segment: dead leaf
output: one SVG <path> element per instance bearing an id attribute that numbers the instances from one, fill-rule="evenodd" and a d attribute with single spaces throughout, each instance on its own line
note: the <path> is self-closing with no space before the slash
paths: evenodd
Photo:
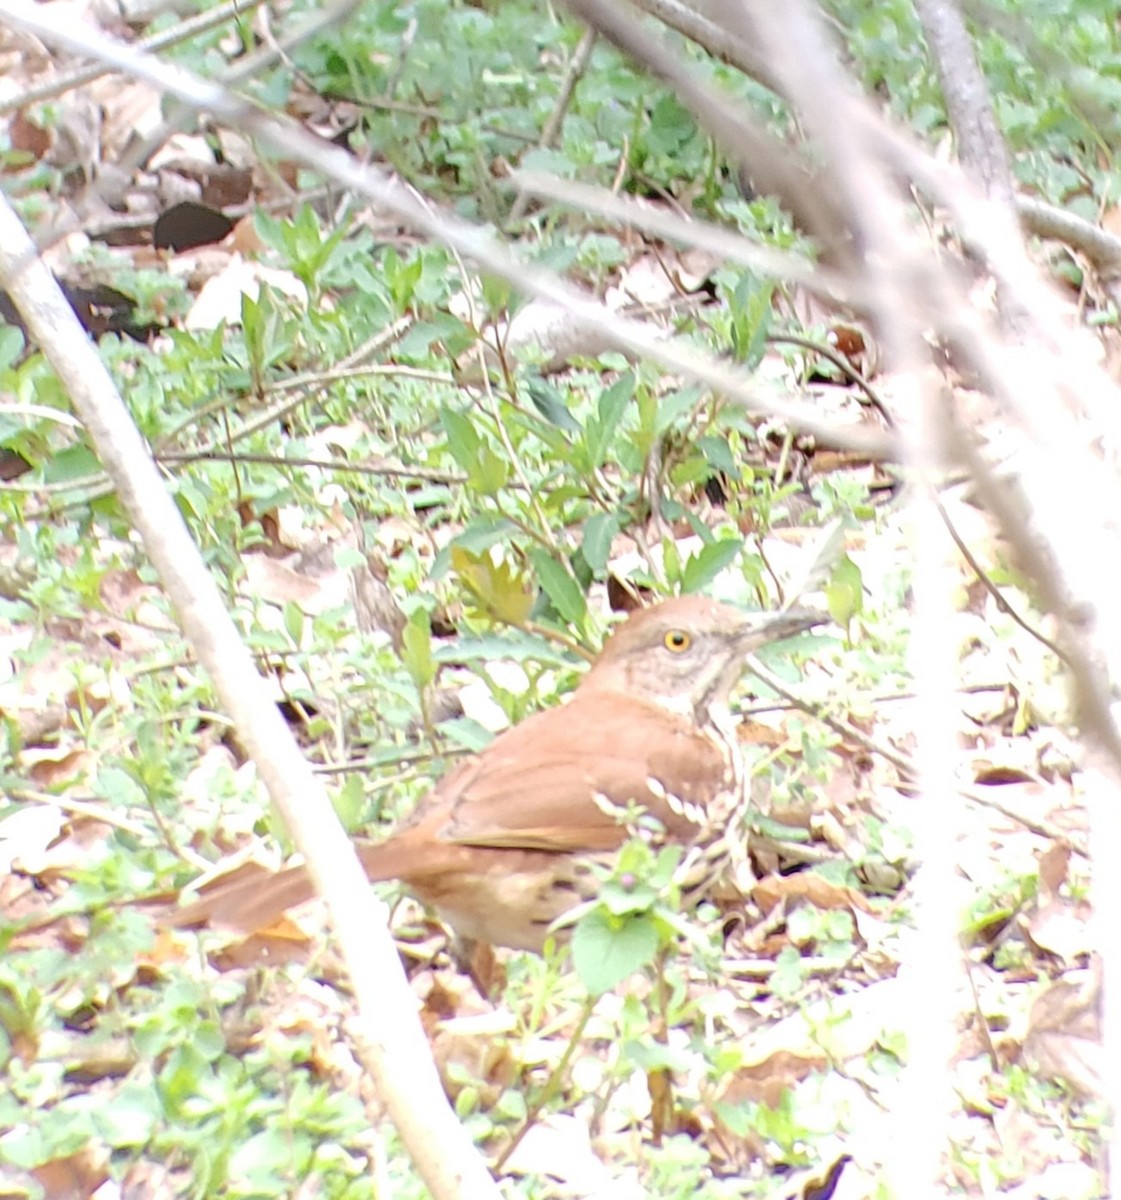
<path id="1" fill-rule="evenodd" d="M 1080 1095 L 1098 1098 L 1104 1097 L 1101 1061 L 1100 981 L 1095 970 L 1075 972 L 1055 984 L 1037 998 L 1032 1007 L 1024 1047 L 1026 1053 L 1044 1075 L 1065 1082 Z"/>
<path id="2" fill-rule="evenodd" d="M 108 1155 L 104 1147 L 91 1143 L 70 1156 L 55 1159 L 34 1168 L 31 1173 L 43 1190 L 43 1200 L 89 1200 L 108 1179 Z"/>
<path id="3" fill-rule="evenodd" d="M 735 1104 L 751 1101 L 764 1104 L 774 1110 L 778 1109 L 785 1094 L 814 1071 L 827 1069 L 829 1062 L 823 1054 L 805 1056 L 785 1050 L 777 1050 L 762 1061 L 740 1068 L 733 1072 L 719 1094 L 719 1100 L 724 1103 Z"/>
<path id="4" fill-rule="evenodd" d="M 88 777 L 95 764 L 95 759 L 92 753 L 84 748 L 76 748 L 60 756 L 41 756 L 26 768 L 26 774 L 29 780 L 39 788 L 44 790 L 61 786 L 66 783 L 74 783 Z"/>
<path id="5" fill-rule="evenodd" d="M 243 295 L 257 301 L 262 284 L 290 298 L 300 308 L 305 310 L 308 302 L 306 287 L 292 272 L 267 267 L 254 261 L 248 261 L 234 254 L 225 269 L 205 283 L 184 321 L 185 328 L 192 331 L 212 330 L 223 324 L 229 327 L 240 327 Z"/>
<path id="6" fill-rule="evenodd" d="M 788 876 L 770 876 L 759 881 L 752 890 L 752 897 L 765 914 L 769 914 L 779 903 L 806 901 L 822 909 L 858 909 L 868 913 L 873 911 L 860 893 L 853 889 L 832 883 L 814 871 L 802 871 Z"/>
<path id="7" fill-rule="evenodd" d="M 1055 955 L 1067 965 L 1072 965 L 1081 957 L 1091 952 L 1095 944 L 1090 928 L 1091 909 L 1088 904 L 1055 900 L 1043 904 L 1026 922 L 1025 932 L 1033 945 L 1043 952 Z"/>

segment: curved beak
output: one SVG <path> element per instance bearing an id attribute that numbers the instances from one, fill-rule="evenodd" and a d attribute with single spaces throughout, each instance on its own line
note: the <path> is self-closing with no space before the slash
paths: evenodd
<path id="1" fill-rule="evenodd" d="M 744 613 L 745 623 L 738 639 L 745 655 L 765 645 L 785 639 L 818 626 L 829 623 L 831 619 L 827 614 L 806 609 L 791 609 L 780 612 Z"/>

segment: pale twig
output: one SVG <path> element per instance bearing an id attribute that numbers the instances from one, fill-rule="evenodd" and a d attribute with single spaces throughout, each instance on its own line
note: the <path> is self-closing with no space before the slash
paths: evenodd
<path id="1" fill-rule="evenodd" d="M 318 891 L 324 896 L 354 988 L 360 1015 L 352 1036 L 418 1169 L 434 1195 L 451 1200 L 498 1197 L 494 1182 L 447 1102 L 385 916 L 320 783 L 308 767 L 245 646 L 107 370 L 14 213 L 0 195 L 0 280 L 61 380 L 115 486 L 115 490 L 177 610 L 181 625 L 207 670 L 245 748 L 306 859 Z"/>
<path id="2" fill-rule="evenodd" d="M 745 370 L 675 340 L 641 322 L 620 317 L 581 290 L 559 280 L 552 271 L 524 261 L 485 232 L 451 216 L 427 211 L 409 190 L 371 166 L 362 166 L 348 153 L 304 131 L 266 115 L 220 86 L 203 81 L 176 66 L 160 63 L 93 30 L 65 22 L 55 12 L 26 0 L 0 0 L 0 11 L 13 25 L 84 54 L 95 56 L 152 83 L 183 102 L 199 108 L 259 139 L 264 147 L 333 177 L 337 182 L 388 209 L 419 232 L 438 239 L 518 289 L 550 301 L 599 332 L 616 348 L 646 357 L 666 368 L 717 390 L 749 410 L 776 417 L 824 441 L 870 455 L 891 455 L 895 440 L 879 432 L 823 421 L 813 407 L 764 394 Z"/>
<path id="3" fill-rule="evenodd" d="M 182 21 L 160 32 L 141 39 L 136 43 L 137 48 L 149 53 L 155 53 L 190 39 L 228 22 L 243 17 L 261 5 L 264 0 L 227 0 L 227 2 Z M 90 65 L 59 73 L 41 83 L 0 99 L 0 115 L 29 107 L 90 83 L 111 72 L 112 68 L 99 62 Z M 147 225 L 151 225 L 151 217 L 146 215 L 143 219 Z"/>

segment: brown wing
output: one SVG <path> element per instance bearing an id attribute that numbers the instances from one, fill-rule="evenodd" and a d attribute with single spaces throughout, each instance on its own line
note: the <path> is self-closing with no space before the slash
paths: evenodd
<path id="1" fill-rule="evenodd" d="M 636 801 L 662 822 L 672 837 L 689 838 L 696 826 L 666 800 L 667 794 L 690 804 L 705 805 L 726 783 L 726 763 L 719 747 L 679 716 L 653 705 L 639 707 L 635 700 L 596 696 L 531 717 L 503 733 L 480 754 L 445 777 L 421 804 L 408 826 L 423 826 L 428 836 L 457 845 L 561 851 L 610 849 L 622 844 L 627 832 L 596 797 L 603 797 L 619 808 Z"/>
<path id="2" fill-rule="evenodd" d="M 634 699 L 584 695 L 577 704 L 533 716 L 500 735 L 486 749 L 445 776 L 394 834 L 378 844 L 358 843 L 358 853 L 371 880 L 401 878 L 428 901 L 455 913 L 455 896 L 491 896 L 494 888 L 477 882 L 484 877 L 508 878 L 548 871 L 547 859 L 557 852 L 611 850 L 623 842 L 627 832 L 596 800 L 597 794 L 622 807 L 633 799 L 662 821 L 670 835 L 688 841 L 697 827 L 665 800 L 666 795 L 703 806 L 723 788 L 727 767 L 718 746 L 674 714 L 649 705 L 637 721 Z M 303 868 L 291 868 L 271 878 L 221 882 L 197 902 L 168 915 L 169 924 L 192 925 L 208 920 L 248 930 L 261 929 L 286 909 L 311 898 L 315 891 Z M 502 925 L 502 912 L 493 913 L 493 929 L 472 908 L 473 935 L 516 946 L 535 946 L 542 932 L 528 919 L 531 933 Z M 661 790 L 651 790 L 649 779 L 656 780 Z"/>

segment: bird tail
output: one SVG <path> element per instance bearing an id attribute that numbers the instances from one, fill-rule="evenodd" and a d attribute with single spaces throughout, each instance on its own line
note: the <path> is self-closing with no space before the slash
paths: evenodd
<path id="1" fill-rule="evenodd" d="M 195 928 L 206 925 L 230 929 L 246 934 L 254 933 L 274 923 L 287 911 L 313 898 L 315 889 L 308 872 L 302 867 L 294 867 L 272 874 L 264 874 L 255 869 L 247 879 L 243 872 L 234 877 L 218 881 L 191 903 L 171 911 L 163 916 L 161 923 L 174 928 Z"/>
<path id="2" fill-rule="evenodd" d="M 264 872 L 258 867 L 244 869 L 216 881 L 189 904 L 172 910 L 161 917 L 161 924 L 175 928 L 195 928 L 206 925 L 229 929 L 248 934 L 267 928 L 286 912 L 315 897 L 315 887 L 305 867 L 288 868 L 276 873 Z M 355 847 L 370 882 L 381 882 L 398 876 L 410 857 L 408 850 L 395 852 L 388 844 L 359 844 Z"/>

